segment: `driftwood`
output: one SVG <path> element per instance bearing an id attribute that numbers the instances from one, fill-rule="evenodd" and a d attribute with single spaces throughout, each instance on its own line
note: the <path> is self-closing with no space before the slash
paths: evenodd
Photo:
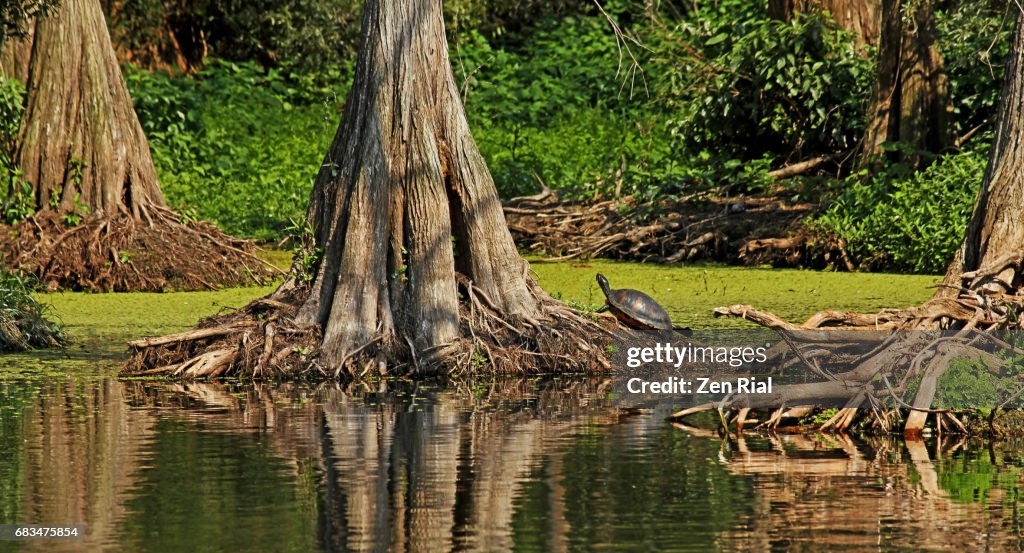
<path id="1" fill-rule="evenodd" d="M 965 432 L 967 427 L 952 412 L 932 408 L 940 377 L 954 358 L 982 358 L 990 372 L 1002 373 L 1004 360 L 992 352 L 1006 351 L 1021 354 L 1020 348 L 1001 339 L 995 331 L 1024 328 L 1024 296 L 1010 293 L 1013 287 L 999 276 L 1022 263 L 1022 256 L 1014 255 L 988 263 L 983 270 L 964 272 L 961 276 L 963 285 L 958 294 L 939 295 L 921 306 L 900 310 L 886 310 L 873 314 L 826 311 L 817 313 L 801 324 L 792 323 L 772 313 L 743 304 L 716 308 L 715 315 L 742 318 L 777 331 L 784 337 L 788 349 L 796 353 L 802 363 L 815 368 L 830 379 L 823 382 L 785 386 L 770 399 L 737 397 L 723 403 L 712 403 L 686 408 L 671 417 L 677 420 L 706 410 L 774 408 L 762 425 L 773 429 L 789 416 L 802 417 L 814 413 L 805 406 L 825 398 L 846 400 L 846 405 L 818 427 L 822 431 L 844 432 L 869 413 L 874 415 L 872 423 L 886 430 L 892 430 L 902 417 L 897 411 L 907 412 L 901 430 L 912 437 L 922 433 L 930 416 L 934 417 L 936 431 Z M 841 332 L 886 331 L 889 335 L 879 346 L 853 360 L 844 356 Z M 916 374 L 920 378 L 913 398 L 904 398 L 908 383 Z M 748 415 L 744 413 L 736 419 L 738 427 Z M 791 337 L 798 333 L 802 340 L 798 345 Z M 788 407 L 776 408 L 780 402 Z"/>

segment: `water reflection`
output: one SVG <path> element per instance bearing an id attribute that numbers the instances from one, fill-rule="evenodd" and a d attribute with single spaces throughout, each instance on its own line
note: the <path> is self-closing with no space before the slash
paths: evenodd
<path id="1" fill-rule="evenodd" d="M 184 384 L 113 380 L 0 379 L 0 523 L 87 523 L 87 542 L 0 542 L 0 550 L 262 551 L 629 550 L 811 550 L 1018 548 L 1023 544 L 1020 498 L 1024 444 L 950 441 L 925 443 L 812 436 L 775 436 L 720 439 L 714 432 L 669 426 L 658 413 L 614 410 L 602 398 L 601 380 L 529 382 L 443 388 L 409 384 L 366 387 L 230 384 Z"/>

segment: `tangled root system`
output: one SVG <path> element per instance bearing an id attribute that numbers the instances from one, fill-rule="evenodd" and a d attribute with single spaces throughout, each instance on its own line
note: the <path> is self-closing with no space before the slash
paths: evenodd
<path id="1" fill-rule="evenodd" d="M 842 240 L 810 231 L 800 223 L 817 210 L 816 204 L 791 202 L 781 197 L 726 197 L 709 193 L 673 200 L 641 202 L 629 197 L 596 201 L 561 200 L 548 188 L 538 195 L 510 199 L 504 206 L 505 216 L 514 239 L 521 247 L 557 260 L 604 258 L 670 263 L 709 260 L 749 265 L 797 266 L 856 270 Z"/>
<path id="2" fill-rule="evenodd" d="M 237 376 L 255 379 L 355 379 L 388 375 L 517 375 L 547 373 L 598 373 L 610 371 L 611 366 L 606 357 L 606 346 L 619 331 L 550 299 L 543 304 L 544 321 L 509 321 L 499 313 L 469 284 L 463 281 L 464 302 L 460 310 L 461 338 L 442 347 L 422 351 L 410 341 L 379 330 L 371 341 L 350 352 L 339 362 L 326 361 L 321 352 L 322 334 L 319 326 L 299 326 L 294 317 L 310 289 L 288 281 L 271 297 L 254 301 L 235 312 L 206 319 L 195 330 L 168 336 L 140 340 L 130 344 L 132 353 L 123 375 L 165 375 L 185 379 Z"/>
<path id="3" fill-rule="evenodd" d="M 174 212 L 163 208 L 149 208 L 143 221 L 138 221 L 125 214 L 106 216 L 98 214 L 89 216 L 77 224 L 69 225 L 56 212 L 43 211 L 15 225 L 0 229 L 0 250 L 7 265 L 24 274 L 31 274 L 47 289 L 83 290 L 110 292 L 212 289 L 265 283 L 281 272 L 254 255 L 254 247 L 250 242 L 228 236 L 208 222 L 182 222 Z"/>
<path id="4" fill-rule="evenodd" d="M 1024 329 L 1024 295 L 1009 274 L 1021 274 L 1023 255 L 1015 254 L 998 258 L 978 270 L 960 273 L 960 288 L 951 289 L 920 306 L 871 314 L 830 311 L 819 312 L 801 324 L 794 324 L 771 313 L 744 304 L 716 308 L 715 316 L 741 317 L 789 336 L 792 331 L 829 329 L 891 331 L 884 343 L 870 352 L 851 360 L 843 355 L 842 346 L 827 338 L 789 346 L 810 369 L 820 371 L 846 386 L 846 404 L 825 421 L 814 423 L 819 431 L 845 432 L 857 425 L 881 429 L 884 433 L 898 429 L 908 436 L 920 435 L 931 418 L 937 432 L 977 433 L 978 429 L 962 422 L 958 413 L 932 407 L 938 380 L 954 358 L 984 358 L 989 371 L 1001 376 L 1006 361 L 994 353 L 1018 349 L 1001 338 L 1000 331 Z M 819 410 L 805 405 L 815 405 L 823 385 L 815 384 L 798 384 L 788 387 L 786 396 L 793 407 L 774 409 L 758 426 L 776 429 L 784 421 L 805 418 Z M 673 418 L 681 419 L 702 411 L 720 409 L 725 427 L 732 423 L 740 430 L 752 420 L 751 408 L 740 400 L 736 405 L 725 403 L 700 405 L 679 411 Z M 919 378 L 922 384 L 915 390 L 907 383 Z M 889 400 L 898 407 L 882 407 L 881 399 Z M 1024 385 L 1024 377 L 1014 374 L 1018 386 Z M 886 383 L 885 389 L 878 386 L 879 377 Z M 1001 431 L 993 426 L 990 431 L 997 434 Z"/>

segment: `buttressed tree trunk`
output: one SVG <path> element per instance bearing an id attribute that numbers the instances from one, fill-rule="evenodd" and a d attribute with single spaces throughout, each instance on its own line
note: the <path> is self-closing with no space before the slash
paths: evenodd
<path id="1" fill-rule="evenodd" d="M 188 341 L 191 346 L 166 352 L 142 350 L 132 368 L 195 375 L 302 369 L 312 364 L 339 375 L 344 368 L 355 374 L 402 359 L 420 371 L 487 366 L 498 372 L 592 368 L 604 351 L 590 345 L 601 328 L 548 297 L 533 281 L 509 234 L 494 183 L 471 135 L 449 60 L 440 0 L 368 1 L 364 4 L 361 46 L 356 73 L 339 129 L 316 180 L 307 217 L 315 238 L 310 250 L 323 253 L 308 284 L 293 276 L 269 301 L 252 303 L 240 316 L 209 322 L 206 329 L 155 344 Z M 210 332 L 225 334 L 251 322 L 254 315 L 262 313 L 263 331 L 211 342 L 204 341 Z M 294 342 L 306 339 L 317 352 L 304 360 Z M 301 339 L 302 329 L 316 329 L 316 333 Z"/>
<path id="2" fill-rule="evenodd" d="M 871 167 L 885 143 L 902 143 L 900 151 L 893 156 L 913 167 L 920 167 L 923 161 L 922 152 L 939 153 L 953 144 L 948 80 L 945 74 L 943 61 L 937 45 L 937 37 L 931 0 L 881 0 L 881 33 L 879 41 L 876 85 L 873 93 L 860 161 L 860 167 Z"/>
<path id="3" fill-rule="evenodd" d="M 823 426 L 842 431 L 850 426 L 860 412 L 880 413 L 875 404 L 871 410 L 858 409 L 866 404 L 866 393 L 883 373 L 893 382 L 900 380 L 892 371 L 900 370 L 902 378 L 924 375 L 912 399 L 913 405 L 902 428 L 907 435 L 919 435 L 924 429 L 937 388 L 938 380 L 954 358 L 984 358 L 989 371 L 998 372 L 1001 356 L 993 354 L 992 341 L 1008 349 L 1002 340 L 993 340 L 990 332 L 1024 328 L 1024 139 L 1024 16 L 1019 12 L 1007 62 L 995 137 L 986 171 L 961 248 L 950 265 L 943 282 L 931 300 L 918 307 L 898 310 L 885 310 L 872 315 L 822 310 L 799 326 L 745 304 L 716 308 L 716 314 L 743 318 L 784 331 L 831 328 L 899 331 L 887 337 L 884 345 L 858 357 L 851 371 L 850 358 L 839 355 L 816 358 L 815 365 L 837 376 L 849 398 L 848 404 Z M 794 387 L 789 404 L 815 403 L 820 396 L 815 384 Z M 951 421 L 963 431 L 967 429 L 951 413 L 939 411 L 936 421 Z M 722 405 L 718 403 L 680 411 L 681 416 Z M 881 428 L 890 428 L 894 419 L 885 414 L 878 418 Z M 825 339 L 820 347 L 835 352 L 838 342 Z M 955 330 L 955 333 L 911 332 L 907 330 Z M 890 395 L 898 394 L 885 381 Z M 805 342 L 805 351 L 815 347 Z"/>
<path id="4" fill-rule="evenodd" d="M 789 21 L 797 12 L 806 12 L 814 10 L 827 11 L 840 26 L 854 34 L 860 46 L 877 46 L 880 27 L 880 17 L 881 7 L 880 0 L 769 0 L 769 15 L 774 18 Z"/>
<path id="5" fill-rule="evenodd" d="M 937 297 L 956 297 L 965 288 L 972 291 L 1019 296 L 1024 278 L 1024 185 L 1024 29 L 1024 17 L 1019 15 L 1007 62 L 996 131 L 984 180 L 976 200 L 963 243 L 949 267 L 942 286 L 937 292 Z"/>
<path id="6" fill-rule="evenodd" d="M 4 75 L 23 81 L 27 91 L 16 159 L 24 180 L 31 186 L 31 201 L 38 213 L 14 233 L 5 232 L 4 252 L 18 267 L 32 269 L 51 287 L 92 288 L 109 290 L 160 289 L 167 287 L 196 288 L 245 283 L 266 273 L 260 262 L 243 250 L 246 244 L 226 236 L 208 224 L 184 224 L 168 209 L 160 189 L 148 145 L 115 56 L 98 0 L 63 0 L 51 15 L 39 18 L 25 38 L 6 45 L 0 59 Z M 19 186 L 7 192 L 10 197 L 28 192 Z"/>

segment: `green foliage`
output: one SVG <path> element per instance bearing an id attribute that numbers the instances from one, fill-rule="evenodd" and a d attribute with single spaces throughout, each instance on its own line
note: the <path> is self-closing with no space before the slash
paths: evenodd
<path id="1" fill-rule="evenodd" d="M 16 79 L 6 79 L 0 76 L 0 191 L 3 195 L 0 217 L 6 223 L 11 224 L 22 220 L 36 212 L 32 186 L 24 180 L 23 175 L 16 165 L 15 157 L 17 146 L 17 139 L 24 108 L 24 86 Z"/>
<path id="2" fill-rule="evenodd" d="M 939 33 L 939 48 L 943 56 L 949 81 L 957 135 L 962 135 L 987 122 L 988 130 L 992 129 L 1001 92 L 1005 66 L 1014 19 L 1012 12 L 1006 3 L 998 0 L 981 0 L 972 2 L 958 2 L 955 7 L 937 11 L 936 16 Z"/>
<path id="3" fill-rule="evenodd" d="M 265 70 L 251 63 L 212 62 L 194 77 L 171 77 L 162 73 L 147 73 L 130 67 L 126 77 L 141 121 L 149 139 L 164 192 L 170 203 L 189 218 L 211 220 L 234 235 L 277 241 L 291 220 L 302 220 L 314 179 L 336 126 L 349 78 L 337 69 L 325 72 L 318 78 L 295 79 L 279 70 Z M 333 89 L 323 88 L 322 82 L 333 81 Z"/>
<path id="4" fill-rule="evenodd" d="M 656 87 L 661 101 L 677 113 L 671 122 L 673 134 L 685 149 L 724 151 L 745 159 L 769 153 L 778 156 L 847 150 L 855 144 L 863 130 L 865 109 L 873 75 L 871 56 L 858 54 L 853 35 L 838 28 L 832 20 L 817 12 L 803 13 L 786 22 L 768 18 L 761 3 L 724 2 L 729 8 L 726 14 L 711 12 L 694 19 L 685 19 L 654 34 L 652 47 L 657 52 L 652 61 L 661 76 Z"/>
<path id="5" fill-rule="evenodd" d="M 0 352 L 18 351 L 27 349 L 58 346 L 66 341 L 60 325 L 47 320 L 49 308 L 34 297 L 31 283 L 24 278 L 6 271 L 0 271 Z"/>
<path id="6" fill-rule="evenodd" d="M 981 184 L 987 161 L 987 147 L 943 156 L 921 173 L 909 174 L 898 166 L 890 167 L 888 172 L 866 180 L 855 177 L 848 179 L 845 189 L 826 212 L 810 223 L 812 227 L 845 240 L 849 253 L 856 263 L 866 268 L 886 267 L 921 273 L 939 273 L 944 270 L 963 237 L 974 198 Z"/>
<path id="7" fill-rule="evenodd" d="M 833 418 L 838 412 L 838 408 L 828 408 L 814 413 L 813 417 L 811 417 L 811 424 L 818 426 L 824 424 Z"/>
<path id="8" fill-rule="evenodd" d="M 315 272 L 324 249 L 316 247 L 312 227 L 303 219 L 292 219 L 290 226 L 285 230 L 292 249 L 292 275 L 300 282 L 310 282 L 316 277 Z"/>
<path id="9" fill-rule="evenodd" d="M 981 358 L 954 358 L 938 380 L 933 407 L 939 409 L 961 409 L 992 408 L 999 405 L 1018 390 L 1019 385 L 1013 377 L 999 374 L 991 369 Z"/>
<path id="10" fill-rule="evenodd" d="M 652 109 L 639 77 L 632 86 L 618 75 L 619 56 L 614 37 L 603 19 L 592 17 L 570 17 L 560 20 L 542 20 L 526 35 L 511 35 L 502 43 L 487 40 L 481 33 L 464 32 L 452 46 L 452 66 L 462 91 L 476 140 L 503 195 L 513 196 L 537 189 L 538 178 L 552 188 L 571 189 L 582 195 L 608 194 L 621 181 L 623 193 L 636 193 L 678 178 L 682 171 L 671 151 L 663 116 Z"/>
<path id="11" fill-rule="evenodd" d="M 0 76 L 0 163 L 4 167 L 9 167 L 16 148 L 16 141 L 24 108 L 23 100 L 25 91 L 23 85 L 15 79 L 10 79 Z"/>

